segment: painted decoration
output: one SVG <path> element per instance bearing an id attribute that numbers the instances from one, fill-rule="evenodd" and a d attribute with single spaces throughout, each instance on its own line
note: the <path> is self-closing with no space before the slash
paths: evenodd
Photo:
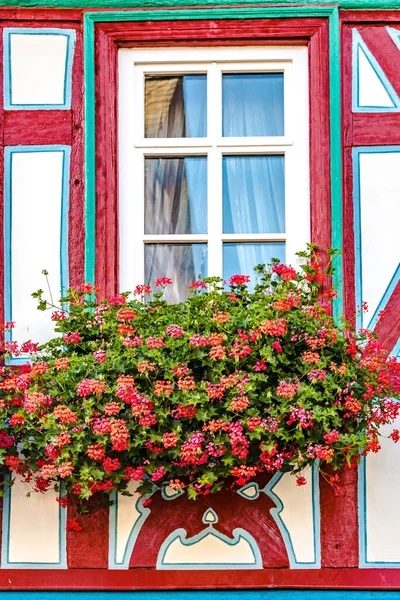
<path id="1" fill-rule="evenodd" d="M 353 112 L 391 112 L 400 110 L 400 99 L 388 78 L 360 34 L 357 29 L 353 29 Z"/>
<path id="2" fill-rule="evenodd" d="M 147 500 L 136 494 L 136 484 L 131 484 L 131 496 L 118 495 L 110 510 L 110 538 L 109 567 L 113 569 L 142 568 L 171 569 L 257 569 L 275 567 L 320 568 L 319 513 L 319 492 L 317 471 L 309 470 L 304 474 L 309 484 L 298 487 L 295 478 L 287 475 L 264 476 L 262 480 L 220 494 L 200 497 L 194 502 L 187 499 L 186 495 L 175 491 L 166 484 L 160 490 L 156 488 Z"/>
<path id="3" fill-rule="evenodd" d="M 6 109 L 21 110 L 29 109 L 34 110 L 67 109 L 71 108 L 71 81 L 73 58 L 76 34 L 74 30 L 49 28 L 5 28 L 3 33 L 4 47 L 4 100 Z"/>
<path id="4" fill-rule="evenodd" d="M 400 521 L 398 517 L 398 509 L 400 502 L 400 444 L 394 444 L 390 438 L 386 437 L 379 440 L 383 450 L 376 454 L 370 454 L 363 462 L 359 469 L 360 551 L 360 567 L 400 567 Z M 381 432 L 388 437 L 393 428 L 400 428 L 400 418 L 391 426 L 385 427 Z"/>
<path id="5" fill-rule="evenodd" d="M 368 310 L 358 316 L 358 327 L 374 328 L 378 320 L 380 311 L 384 310 L 400 279 L 398 228 L 400 220 L 400 182 L 398 176 L 400 168 L 400 147 L 383 146 L 358 148 L 353 149 L 354 173 L 354 202 L 357 306 L 360 307 L 362 302 L 367 302 Z"/>
<path id="6" fill-rule="evenodd" d="M 41 312 L 37 310 L 37 301 L 31 297 L 31 293 L 41 288 L 45 290 L 46 281 L 42 271 L 47 269 L 52 296 L 56 303 L 60 296 L 60 290 L 68 287 L 68 205 L 69 183 L 69 162 L 70 148 L 65 146 L 18 146 L 5 148 L 5 209 L 4 213 L 5 283 L 5 320 L 15 322 L 15 326 L 8 339 L 20 343 L 30 340 L 41 344 L 53 335 L 53 327 L 49 311 Z M 13 363 L 24 362 L 25 358 L 12 358 Z"/>
<path id="7" fill-rule="evenodd" d="M 55 501 L 59 493 L 51 489 L 45 494 L 33 492 L 30 484 L 23 482 L 18 475 L 10 489 L 7 485 L 4 499 L 3 520 L 2 551 L 1 568 L 66 568 L 66 543 L 65 528 L 66 522 L 65 515 L 66 511 Z"/>

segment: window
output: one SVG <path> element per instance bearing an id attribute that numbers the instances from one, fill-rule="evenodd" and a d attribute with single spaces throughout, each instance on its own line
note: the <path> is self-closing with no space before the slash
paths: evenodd
<path id="1" fill-rule="evenodd" d="M 120 286 L 122 290 L 133 289 L 138 283 L 152 284 L 157 277 L 168 276 L 175 282 L 168 293 L 170 302 L 183 299 L 187 292 L 187 285 L 199 275 L 228 277 L 235 273 L 252 275 L 255 264 L 270 262 L 272 256 L 296 265 L 295 252 L 304 247 L 310 235 L 308 137 L 308 70 L 307 49 L 303 47 L 263 48 L 196 48 L 147 50 L 121 49 L 119 53 L 119 179 L 120 263 Z"/>

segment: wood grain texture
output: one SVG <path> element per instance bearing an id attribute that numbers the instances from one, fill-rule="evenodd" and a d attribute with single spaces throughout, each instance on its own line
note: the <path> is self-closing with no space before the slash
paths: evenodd
<path id="1" fill-rule="evenodd" d="M 72 146 L 71 151 L 70 192 L 69 217 L 69 270 L 70 286 L 79 287 L 84 282 L 85 242 L 85 227 L 84 212 L 85 208 L 84 195 L 84 123 L 83 98 L 84 94 L 83 83 L 83 33 L 80 26 L 76 31 L 76 44 L 72 79 L 73 83 L 72 92 L 71 121 L 70 125 Z"/>
<path id="2" fill-rule="evenodd" d="M 166 7 L 166 8 L 177 7 L 218 6 L 257 5 L 266 5 L 277 4 L 276 0 L 239 0 L 0 0 L 0 6 L 39 7 L 68 8 L 76 7 L 95 8 L 110 8 L 108 9 L 127 8 Z M 398 0 L 338 0 L 335 3 L 330 0 L 307 0 L 307 4 L 312 5 L 326 5 L 335 4 L 344 9 L 371 10 L 374 9 L 380 10 L 393 9 L 398 9 Z M 305 0 L 291 0 L 290 5 L 305 5 Z"/>
<path id="3" fill-rule="evenodd" d="M 380 340 L 387 350 L 391 352 L 398 341 L 400 337 L 400 283 L 398 283 L 384 311 L 384 315 L 378 322 L 375 328 L 375 331 L 378 335 Z"/>
<path id="4" fill-rule="evenodd" d="M 101 295 L 109 297 L 117 293 L 119 285 L 119 256 L 118 211 L 117 118 L 117 45 L 103 31 L 99 30 L 96 39 L 95 61 L 97 74 L 96 83 L 96 264 L 95 279 L 101 290 Z"/>
<path id="5" fill-rule="evenodd" d="M 109 510 L 108 506 L 100 506 L 97 499 L 95 495 L 88 503 L 89 512 L 87 513 L 78 515 L 75 503 L 75 498 L 71 497 L 72 504 L 66 508 L 68 520 L 72 518 L 77 518 L 78 522 L 82 527 L 82 531 L 77 532 L 73 531 L 67 531 L 67 563 L 69 569 L 106 569 L 108 565 Z M 70 579 L 75 578 L 70 572 Z"/>
<path id="6" fill-rule="evenodd" d="M 276 589 L 355 590 L 363 590 L 362 598 L 366 600 L 388 599 L 397 600 L 399 596 L 391 595 L 381 597 L 368 590 L 400 590 L 400 570 L 395 568 L 371 569 L 338 568 L 326 568 L 321 570 L 307 569 L 270 569 L 247 571 L 216 570 L 204 571 L 158 571 L 142 569 L 121 571 L 101 569 L 77 569 L 72 572 L 68 570 L 40 570 L 0 569 L 0 590 L 40 590 L 41 592 L 55 590 L 64 591 L 68 590 L 79 591 L 95 590 L 100 591 L 178 590 L 190 590 L 190 595 L 195 590 L 234 589 L 265 590 L 272 588 Z M 352 597 L 346 593 L 339 600 L 348 600 Z M 268 598 L 266 590 L 262 596 Z M 158 594 L 157 598 L 164 597 Z"/>
<path id="7" fill-rule="evenodd" d="M 353 129 L 352 142 L 352 146 L 400 145 L 400 113 L 354 113 L 352 119 L 352 125 Z"/>
<path id="8" fill-rule="evenodd" d="M 346 567 L 357 567 L 359 563 L 358 546 L 358 501 L 357 497 L 358 485 L 358 470 L 345 468 L 339 473 L 340 477 L 341 493 L 336 496 L 333 488 L 324 477 L 320 476 L 320 485 L 321 535 L 321 565 L 323 569 L 329 567 L 341 568 Z M 333 582 L 333 588 L 337 586 Z"/>
<path id="9" fill-rule="evenodd" d="M 8 146 L 15 145 L 43 145 L 50 144 L 71 145 L 72 140 L 71 121 L 71 111 L 67 110 L 45 110 L 41 111 L 33 110 L 26 110 L 20 111 L 8 110 L 4 112 L 4 145 Z"/>

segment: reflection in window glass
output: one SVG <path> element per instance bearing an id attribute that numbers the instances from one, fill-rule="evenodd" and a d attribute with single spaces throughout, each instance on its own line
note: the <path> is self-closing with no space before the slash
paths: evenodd
<path id="1" fill-rule="evenodd" d="M 270 155 L 266 156 L 223 156 L 223 233 L 236 233 L 240 234 L 255 233 L 280 233 L 285 231 L 285 196 L 284 155 Z"/>
<path id="2" fill-rule="evenodd" d="M 223 117 L 223 136 L 284 136 L 284 79 L 282 73 L 246 73 L 244 74 L 223 74 L 222 79 Z"/>
<path id="3" fill-rule="evenodd" d="M 200 276 L 207 277 L 207 244 L 147 244 L 145 247 L 145 280 L 146 284 L 151 286 L 154 291 L 154 284 L 155 280 L 160 277 L 171 277 L 173 282 L 172 286 L 167 286 L 164 297 L 168 302 L 172 303 L 181 302 L 187 297 L 188 291 L 188 285 Z"/>
<path id="4" fill-rule="evenodd" d="M 248 287 L 252 290 L 255 283 L 255 274 L 253 270 L 256 265 L 261 264 L 269 264 L 272 258 L 276 258 L 285 263 L 285 243 L 277 242 L 271 242 L 269 243 L 225 243 L 223 246 L 223 277 L 227 280 L 233 275 L 237 274 L 250 275 L 252 284 Z"/>
<path id="5" fill-rule="evenodd" d="M 177 76 L 165 75 L 147 75 L 145 79 L 145 138 L 152 138 L 206 137 L 207 133 L 207 75 L 181 75 Z"/>
<path id="6" fill-rule="evenodd" d="M 198 234 L 207 233 L 207 157 L 186 157 L 184 158 L 145 158 L 145 234 Z"/>

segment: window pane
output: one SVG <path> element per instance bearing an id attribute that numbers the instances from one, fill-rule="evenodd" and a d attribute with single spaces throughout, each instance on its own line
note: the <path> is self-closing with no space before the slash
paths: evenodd
<path id="1" fill-rule="evenodd" d="M 207 157 L 182 157 L 180 158 L 145 158 L 145 234 L 198 234 L 207 233 Z"/>
<path id="2" fill-rule="evenodd" d="M 175 76 L 147 75 L 145 79 L 145 138 L 205 137 L 207 133 L 207 75 L 185 75 Z"/>
<path id="3" fill-rule="evenodd" d="M 223 74 L 222 79 L 223 117 L 223 136 L 284 136 L 284 86 L 283 73 L 247 73 L 245 74 Z"/>
<path id="4" fill-rule="evenodd" d="M 233 275 L 238 274 L 249 275 L 251 278 L 251 290 L 255 282 L 255 275 L 253 268 L 259 264 L 266 264 L 270 263 L 272 258 L 278 258 L 281 262 L 285 262 L 285 243 L 270 242 L 272 243 L 225 243 L 223 247 L 223 277 L 227 280 Z"/>
<path id="5" fill-rule="evenodd" d="M 188 285 L 200 275 L 206 278 L 207 274 L 207 244 L 149 244 L 145 246 L 145 282 L 154 289 L 154 283 L 157 278 L 162 277 L 168 277 L 172 278 L 173 284 L 167 287 L 164 297 L 167 301 L 172 303 L 182 301 L 187 297 L 188 291 Z"/>
<path id="6" fill-rule="evenodd" d="M 255 233 L 281 233 L 285 231 L 285 198 L 284 155 L 270 155 L 266 156 L 223 156 L 223 233 L 236 233 L 240 234 Z"/>

